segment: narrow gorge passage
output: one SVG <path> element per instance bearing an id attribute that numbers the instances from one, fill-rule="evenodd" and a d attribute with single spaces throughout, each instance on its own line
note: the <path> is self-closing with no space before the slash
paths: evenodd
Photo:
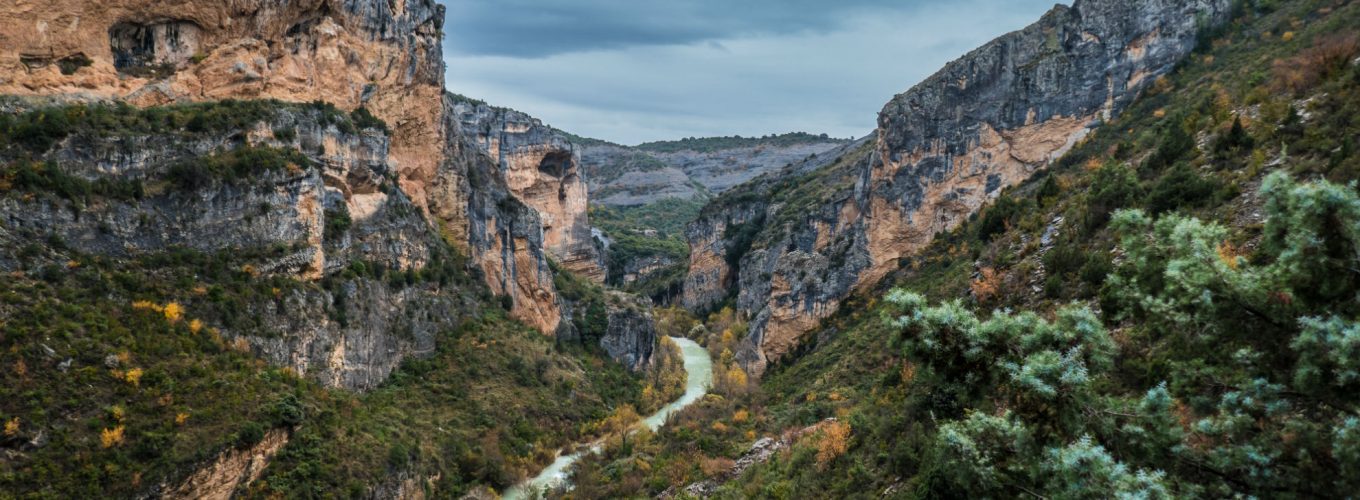
<path id="1" fill-rule="evenodd" d="M 680 347 L 686 372 L 686 388 L 681 397 L 642 420 L 642 424 L 652 431 L 659 429 L 671 414 L 697 401 L 706 394 L 713 381 L 712 360 L 707 350 L 696 342 L 686 338 L 668 337 Z M 587 452 L 583 450 L 567 455 L 561 455 L 535 477 L 509 489 L 503 497 L 507 500 L 518 500 L 531 497 L 530 492 L 553 490 L 567 481 L 569 467 L 582 457 Z M 593 442 L 588 449 L 591 453 L 598 452 L 600 448 L 599 442 Z"/>

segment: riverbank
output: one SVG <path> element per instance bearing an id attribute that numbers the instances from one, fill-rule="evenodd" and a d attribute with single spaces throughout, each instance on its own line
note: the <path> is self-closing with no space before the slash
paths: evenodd
<path id="1" fill-rule="evenodd" d="M 712 360 L 707 350 L 696 342 L 687 338 L 668 337 L 680 347 L 686 372 L 686 388 L 682 396 L 641 421 L 649 429 L 654 431 L 664 425 L 668 417 L 675 412 L 699 400 L 712 385 Z M 580 451 L 566 455 L 560 455 L 536 476 L 507 490 L 502 498 L 509 500 L 520 500 L 532 497 L 531 493 L 552 490 L 568 482 L 568 469 L 587 452 L 594 453 L 599 451 L 599 442 L 593 442 Z"/>

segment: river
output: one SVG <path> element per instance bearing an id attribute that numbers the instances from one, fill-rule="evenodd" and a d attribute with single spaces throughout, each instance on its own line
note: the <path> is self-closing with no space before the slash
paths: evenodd
<path id="1" fill-rule="evenodd" d="M 686 338 L 668 337 L 680 347 L 686 372 L 686 384 L 685 391 L 681 397 L 641 421 L 645 426 L 654 431 L 661 427 L 671 414 L 695 402 L 706 393 L 712 382 L 712 360 L 707 350 L 695 342 Z M 536 476 L 507 490 L 503 498 L 509 500 L 522 500 L 530 497 L 530 493 L 554 489 L 568 481 L 567 469 L 587 452 L 594 453 L 600 451 L 600 443 L 594 442 L 585 450 L 566 455 L 560 455 Z"/>

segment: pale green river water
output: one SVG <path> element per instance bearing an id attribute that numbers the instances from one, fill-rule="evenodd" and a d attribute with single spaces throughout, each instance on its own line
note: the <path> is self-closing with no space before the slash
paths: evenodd
<path id="1" fill-rule="evenodd" d="M 686 371 L 686 388 L 682 396 L 641 421 L 646 427 L 654 431 L 662 426 L 671 414 L 695 402 L 707 392 L 712 382 L 712 360 L 707 350 L 695 342 L 686 338 L 669 337 L 682 349 L 683 365 Z M 509 500 L 521 500 L 533 497 L 533 493 L 554 489 L 568 482 L 568 468 L 587 453 L 597 453 L 601 447 L 597 442 L 589 445 L 586 449 L 567 455 L 561 455 L 536 476 L 507 490 L 502 498 Z"/>

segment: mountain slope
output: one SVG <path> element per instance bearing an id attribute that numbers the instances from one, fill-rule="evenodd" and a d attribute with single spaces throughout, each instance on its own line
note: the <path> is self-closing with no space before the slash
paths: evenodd
<path id="1" fill-rule="evenodd" d="M 752 334 L 737 356 L 755 374 L 797 346 L 806 332 L 835 311 L 851 291 L 874 285 L 905 256 L 929 243 L 935 234 L 960 224 L 1001 189 L 1031 177 L 1104 121 L 1118 114 L 1160 75 L 1169 71 L 1192 50 L 1203 27 L 1213 27 L 1228 16 L 1228 0 L 1119 2 L 1092 0 L 1054 8 L 1036 24 L 1001 37 L 947 65 L 941 71 L 889 102 L 879 116 L 879 127 L 870 155 L 856 160 L 858 175 L 851 190 L 828 194 L 821 205 L 766 203 L 778 196 L 724 197 L 714 201 L 712 231 L 695 231 L 702 235 L 720 234 L 749 220 L 768 221 L 754 238 L 738 232 L 715 241 L 691 240 L 691 248 L 712 248 L 712 252 L 693 252 L 686 292 L 689 307 L 703 306 L 735 291 L 737 308 L 753 316 Z M 717 259 L 718 249 L 735 249 L 728 259 Z"/>
<path id="2" fill-rule="evenodd" d="M 1229 24 L 1204 36 L 1208 44 L 1057 161 L 1047 173 L 1007 189 L 975 217 L 940 235 L 877 286 L 855 296 L 818 326 L 808 343 L 768 369 L 755 394 L 727 393 L 725 399 L 681 414 L 675 428 L 632 450 L 610 450 L 599 463 L 582 465 L 587 485 L 642 484 L 653 493 L 705 492 L 718 497 L 1108 497 L 1345 496 L 1356 487 L 1354 430 L 1357 401 L 1347 369 L 1358 358 L 1347 346 L 1355 327 L 1360 235 L 1360 157 L 1350 145 L 1360 138 L 1360 42 L 1354 32 L 1360 6 L 1348 1 L 1296 1 L 1244 6 Z M 739 335 L 746 329 L 725 310 L 707 319 L 708 331 Z M 640 459 L 651 466 L 608 479 L 605 473 Z M 673 463 L 702 464 L 679 472 Z"/>
<path id="3" fill-rule="evenodd" d="M 0 320 L 4 373 L 3 491 L 26 497 L 283 495 L 406 496 L 508 486 L 621 404 L 641 404 L 642 375 L 624 369 L 649 370 L 656 340 L 648 305 L 612 295 L 554 264 L 600 275 L 589 230 L 585 188 L 571 144 L 525 115 L 477 105 L 443 91 L 440 43 L 443 10 L 433 1 L 386 2 L 369 0 L 167 5 L 127 0 L 92 11 L 71 1 L 37 7 L 26 1 L 0 8 L 0 19 L 19 28 L 0 43 L 1 91 L 20 95 L 0 98 L 0 272 L 5 273 Z M 507 399 L 533 408 L 509 407 L 518 418 L 493 419 Z"/>

